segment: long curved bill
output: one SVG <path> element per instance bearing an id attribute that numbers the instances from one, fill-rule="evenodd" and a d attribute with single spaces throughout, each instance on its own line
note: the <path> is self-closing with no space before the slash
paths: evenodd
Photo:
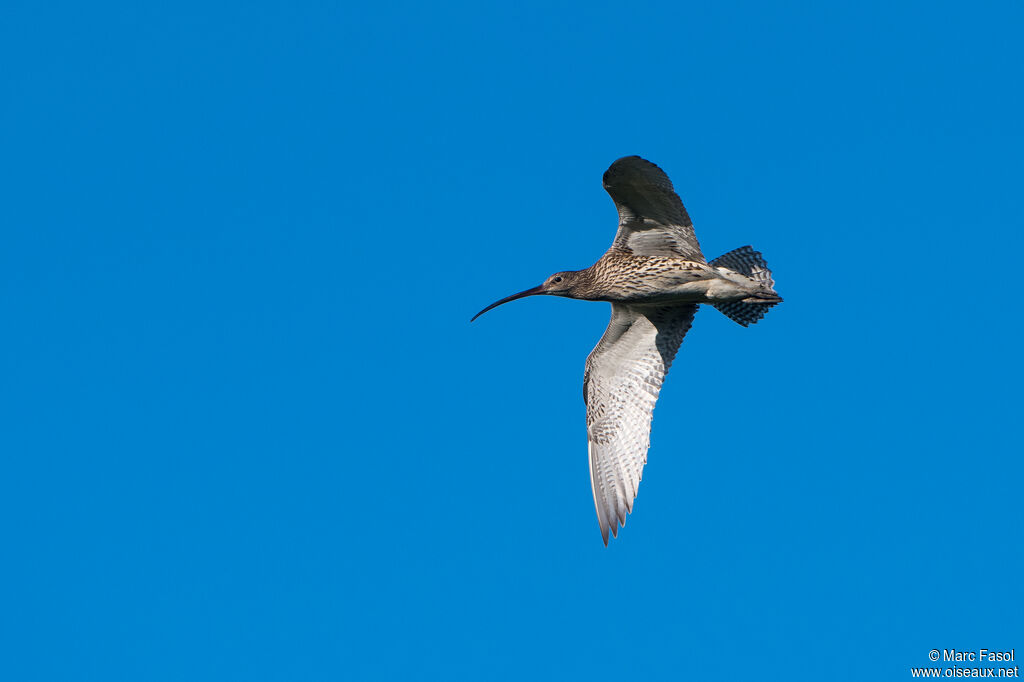
<path id="1" fill-rule="evenodd" d="M 497 301 L 491 304 L 476 314 L 471 320 L 471 322 L 488 311 L 505 303 L 525 297 L 545 293 L 542 285 L 536 287 L 517 293 Z"/>

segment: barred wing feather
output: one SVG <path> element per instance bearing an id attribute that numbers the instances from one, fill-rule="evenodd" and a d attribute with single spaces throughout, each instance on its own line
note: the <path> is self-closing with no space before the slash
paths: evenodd
<path id="1" fill-rule="evenodd" d="M 697 304 L 668 307 L 641 307 L 613 303 L 611 320 L 605 334 L 587 359 L 584 380 L 584 397 L 587 407 L 588 448 L 593 497 L 603 539 L 607 545 L 609 530 L 614 537 L 631 510 L 646 461 L 653 410 L 664 378 L 697 310 Z"/>

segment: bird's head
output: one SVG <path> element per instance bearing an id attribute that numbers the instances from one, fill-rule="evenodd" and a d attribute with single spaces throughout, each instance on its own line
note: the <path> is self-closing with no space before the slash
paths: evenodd
<path id="1" fill-rule="evenodd" d="M 543 289 L 542 293 L 553 295 L 563 295 L 570 294 L 578 279 L 578 271 L 563 271 L 557 272 L 548 277 L 545 281 L 539 288 Z"/>
<path id="2" fill-rule="evenodd" d="M 497 301 L 488 306 L 475 315 L 471 322 L 486 312 L 502 304 L 532 295 L 541 295 L 572 296 L 573 289 L 580 277 L 580 271 L 561 271 L 551 275 L 541 285 L 512 295 Z"/>

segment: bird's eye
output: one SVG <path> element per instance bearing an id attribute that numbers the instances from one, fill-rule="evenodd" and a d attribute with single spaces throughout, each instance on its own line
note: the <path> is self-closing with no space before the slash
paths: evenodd
<path id="1" fill-rule="evenodd" d="M 558 277 L 554 277 L 552 281 L 554 283 L 558 283 L 562 282 L 563 278 L 560 276 L 556 276 Z"/>

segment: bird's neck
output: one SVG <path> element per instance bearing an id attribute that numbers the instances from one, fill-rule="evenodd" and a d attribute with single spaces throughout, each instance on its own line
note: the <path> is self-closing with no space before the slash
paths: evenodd
<path id="1" fill-rule="evenodd" d="M 571 289 L 564 295 L 571 298 L 583 300 L 602 300 L 601 292 L 599 290 L 599 273 L 598 268 L 600 261 L 583 270 L 575 271 L 573 282 Z"/>

